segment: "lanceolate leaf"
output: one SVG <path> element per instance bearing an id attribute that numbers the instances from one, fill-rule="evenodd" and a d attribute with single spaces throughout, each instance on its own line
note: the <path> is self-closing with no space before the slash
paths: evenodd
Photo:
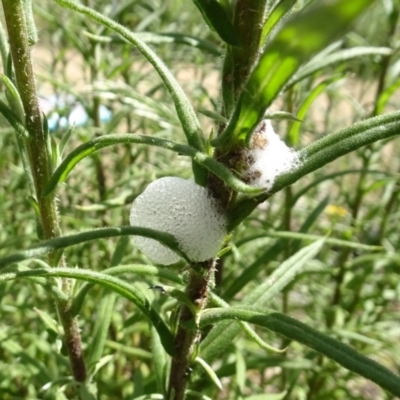
<path id="1" fill-rule="evenodd" d="M 318 55 L 308 63 L 299 69 L 298 73 L 293 76 L 287 84 L 286 88 L 290 87 L 309 76 L 322 69 L 333 65 L 364 56 L 388 56 L 392 54 L 392 49 L 385 47 L 356 47 L 348 49 L 342 50 L 326 55 L 324 54 Z"/>
<path id="2" fill-rule="evenodd" d="M 158 334 L 154 327 L 152 325 L 151 330 L 151 344 L 153 365 L 153 369 L 157 386 L 157 391 L 163 393 L 165 392 L 165 368 L 167 364 L 167 358 Z M 163 395 L 162 399 L 165 397 Z"/>
<path id="3" fill-rule="evenodd" d="M 304 176 L 318 169 L 340 157 L 368 144 L 400 134 L 400 112 L 397 111 L 363 121 L 355 124 L 347 128 L 326 136 L 316 141 L 301 151 L 300 155 L 302 162 L 300 165 L 289 172 L 278 177 L 269 193 L 253 198 L 240 200 L 230 212 L 230 218 L 228 229 L 232 229 L 253 211 L 256 206 L 267 199 L 273 194 L 292 184 Z"/>
<path id="4" fill-rule="evenodd" d="M 383 171 L 376 170 L 350 169 L 352 170 L 347 170 L 335 172 L 330 174 L 324 174 L 323 176 L 319 177 L 293 195 L 291 203 L 292 208 L 301 197 L 309 190 L 315 187 L 319 184 L 327 180 L 332 180 L 338 177 L 343 176 L 349 174 L 374 174 L 382 176 L 389 176 L 389 174 Z"/>
<path id="5" fill-rule="evenodd" d="M 389 101 L 391 97 L 397 90 L 400 86 L 400 79 L 398 79 L 384 90 L 379 97 L 377 104 L 376 110 L 376 114 L 378 115 L 382 113 L 383 113 L 385 107 Z"/>
<path id="6" fill-rule="evenodd" d="M 45 191 L 45 196 L 53 192 L 59 182 L 63 182 L 77 163 L 86 157 L 103 148 L 108 146 L 125 143 L 134 143 L 145 144 L 164 148 L 191 157 L 193 161 L 213 173 L 224 181 L 228 186 L 232 187 L 236 191 L 254 195 L 259 194 L 264 190 L 247 185 L 239 179 L 234 176 L 230 170 L 213 158 L 204 153 L 198 151 L 194 148 L 190 146 L 176 143 L 171 141 L 150 136 L 133 134 L 112 134 L 101 136 L 94 139 L 81 145 L 67 155 L 55 171 L 50 179 Z"/>
<path id="7" fill-rule="evenodd" d="M 0 112 L 9 123 L 14 129 L 19 136 L 19 137 L 23 138 L 27 138 L 28 136 L 28 132 L 20 121 L 19 118 L 4 102 L 0 100 Z"/>
<path id="8" fill-rule="evenodd" d="M 176 110 L 189 144 L 198 150 L 204 150 L 204 146 L 200 124 L 192 106 L 182 89 L 169 70 L 158 56 L 154 52 L 151 48 L 128 29 L 123 26 L 90 8 L 69 0 L 55 0 L 61 5 L 76 11 L 82 14 L 119 34 L 128 42 L 135 46 L 153 66 L 160 76 L 171 95 L 175 104 Z"/>
<path id="9" fill-rule="evenodd" d="M 19 120 L 18 122 L 22 124 L 24 123 L 25 115 L 23 104 L 18 91 L 11 80 L 5 75 L 2 75 L 1 78 L 6 88 L 5 93 L 10 106 L 13 111 Z"/>
<path id="10" fill-rule="evenodd" d="M 316 141 L 301 151 L 300 157 L 303 161 L 298 171 L 291 171 L 288 175 L 293 175 L 288 179 L 293 182 L 297 180 L 302 176 L 317 169 L 341 156 L 351 152 L 365 145 L 400 134 L 400 112 L 395 112 L 389 114 L 369 119 L 355 124 L 347 128 L 326 136 Z M 283 185 L 287 186 L 287 179 L 283 175 L 278 177 L 271 192 L 279 191 Z"/>
<path id="11" fill-rule="evenodd" d="M 281 350 L 273 347 L 264 341 L 250 326 L 250 325 L 240 320 L 239 322 L 240 327 L 250 340 L 254 341 L 258 346 L 264 350 L 273 352 L 278 353 L 284 352 L 286 350 Z M 229 303 L 225 302 L 224 300 L 213 293 L 211 293 L 211 300 L 215 305 L 220 307 L 229 308 Z"/>
<path id="12" fill-rule="evenodd" d="M 273 272 L 269 278 L 255 289 L 242 301 L 244 305 L 251 305 L 259 307 L 263 307 L 267 305 L 270 300 L 281 292 L 295 277 L 304 267 L 308 261 L 315 257 L 324 243 L 324 238 L 305 247 L 284 262 Z M 223 321 L 212 329 L 204 340 L 201 345 L 201 356 L 208 361 L 213 359 L 225 350 L 240 331 L 240 326 L 227 321 Z"/>
<path id="13" fill-rule="evenodd" d="M 181 285 L 183 284 L 182 277 L 179 275 L 165 268 L 166 267 L 161 268 L 149 265 L 135 264 L 128 265 L 120 265 L 115 267 L 111 267 L 102 271 L 105 274 L 116 276 L 126 274 L 132 274 L 137 276 L 156 277 L 164 278 L 171 281 Z M 76 295 L 73 301 L 71 308 L 71 312 L 74 317 L 79 314 L 85 298 L 87 294 L 93 285 L 89 283 L 82 286 L 79 291 Z"/>
<path id="14" fill-rule="evenodd" d="M 285 15 L 289 13 L 297 1 L 298 0 L 281 0 L 276 3 L 274 8 L 270 12 L 264 25 L 262 30 L 260 43 L 263 45 L 269 34 L 272 30 L 282 19 Z"/>
<path id="15" fill-rule="evenodd" d="M 400 377 L 394 374 L 389 370 L 380 364 L 358 353 L 355 349 L 312 328 L 292 318 L 282 314 L 274 312 L 269 312 L 252 308 L 238 307 L 232 307 L 230 308 L 224 308 L 208 309 L 202 312 L 201 316 L 200 327 L 204 327 L 208 325 L 213 324 L 225 319 L 245 321 L 254 324 L 262 326 L 268 329 L 283 335 L 292 340 L 297 341 L 309 347 L 342 365 L 343 367 L 360 375 L 374 382 L 394 395 L 400 396 Z"/>
<path id="16" fill-rule="evenodd" d="M 221 49 L 215 44 L 209 41 L 194 36 L 177 33 L 171 33 L 135 32 L 136 37 L 148 44 L 152 44 L 156 45 L 161 44 L 182 44 L 208 51 L 214 55 L 219 56 L 223 55 Z M 87 32 L 83 33 L 90 38 L 99 42 L 122 44 L 127 43 L 119 36 L 114 37 L 94 35 L 94 34 Z"/>
<path id="17" fill-rule="evenodd" d="M 86 361 L 89 368 L 93 371 L 92 376 L 95 374 L 96 367 L 102 358 L 104 349 L 110 326 L 117 296 L 115 292 L 105 289 L 102 294 L 101 298 L 97 307 L 97 315 L 91 336 L 91 341 Z M 111 266 L 117 266 L 120 262 L 129 242 L 129 237 L 125 236 L 121 236 L 118 241 L 115 250 L 111 259 Z"/>
<path id="18" fill-rule="evenodd" d="M 188 261 L 189 261 L 184 253 L 180 250 L 179 245 L 175 237 L 167 233 L 154 230 L 149 228 L 146 228 L 127 226 L 122 227 L 104 228 L 91 231 L 88 231 L 73 235 L 65 236 L 43 241 L 28 249 L 20 251 L 6 257 L 0 258 L 0 268 L 3 268 L 12 263 L 16 263 L 24 260 L 42 256 L 56 250 L 61 249 L 89 241 L 99 239 L 127 235 L 137 235 L 155 239 Z"/>
<path id="19" fill-rule="evenodd" d="M 152 323 L 159 334 L 164 347 L 168 354 L 173 355 L 174 351 L 173 337 L 171 333 L 163 320 L 156 310 L 151 305 L 149 300 L 138 290 L 121 279 L 105 274 L 99 272 L 74 268 L 53 268 L 49 269 L 38 269 L 25 271 L 7 272 L 0 275 L 0 282 L 23 277 L 39 276 L 52 277 L 62 277 L 82 280 L 93 283 L 99 284 L 121 295 L 134 303 Z"/>
<path id="20" fill-rule="evenodd" d="M 338 78 L 332 78 L 323 81 L 313 88 L 310 93 L 308 93 L 305 99 L 297 111 L 297 116 L 300 120 L 304 119 L 310 106 L 312 105 L 314 101 L 326 88 L 331 82 Z M 289 133 L 290 141 L 292 146 L 298 145 L 301 122 L 294 122 L 291 127 Z"/>
<path id="21" fill-rule="evenodd" d="M 235 46 L 239 45 L 239 40 L 236 34 L 233 26 L 229 18 L 224 9 L 221 5 L 217 0 L 193 0 L 195 4 L 203 16 L 203 17 L 211 29 L 215 31 L 225 42 L 231 45 Z"/>
<path id="22" fill-rule="evenodd" d="M 385 249 L 381 246 L 368 245 L 351 241 L 332 238 L 328 237 L 324 239 L 326 243 L 335 246 L 354 249 L 366 251 L 382 251 Z M 265 233 L 265 236 L 270 236 L 270 237 L 290 239 L 297 240 L 317 240 L 322 238 L 317 235 L 308 234 L 300 232 L 282 231 L 269 231 Z"/>
<path id="23" fill-rule="evenodd" d="M 225 131 L 214 141 L 215 145 L 227 145 L 238 142 L 246 142 L 257 125 L 263 117 L 266 110 L 299 67 L 313 55 L 344 34 L 358 15 L 375 0 L 360 0 L 356 1 L 340 0 L 318 1 L 307 7 L 290 19 L 276 36 L 265 48 L 257 65 L 250 76 L 244 88 L 231 120 Z"/>

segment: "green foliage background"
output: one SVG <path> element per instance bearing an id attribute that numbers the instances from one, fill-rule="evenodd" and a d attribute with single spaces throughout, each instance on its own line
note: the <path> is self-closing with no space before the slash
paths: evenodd
<path id="1" fill-rule="evenodd" d="M 232 305 L 242 306 L 245 299 L 270 278 L 278 266 L 321 237 L 328 237 L 316 255 L 305 259 L 295 278 L 268 301 L 268 308 L 284 313 L 352 347 L 398 374 L 400 362 L 399 332 L 399 175 L 398 140 L 387 139 L 362 148 L 305 177 L 259 206 L 232 234 L 229 251 L 222 255 L 214 293 Z M 89 115 L 87 123 L 68 132 L 60 126 L 52 134 L 58 144 L 70 134 L 63 155 L 97 136 L 115 133 L 136 133 L 185 143 L 185 137 L 168 93 L 158 76 L 139 52 L 108 30 L 50 1 L 34 2 L 34 12 L 40 39 L 33 52 L 39 97 L 58 95 L 68 104 L 57 111 L 66 116 L 78 101 Z M 379 54 L 359 56 L 333 64 L 293 85 L 273 105 L 271 111 L 299 112 L 304 104 L 301 124 L 286 119 L 273 121 L 277 132 L 298 150 L 329 133 L 376 114 L 399 110 L 398 33 L 390 28 L 388 1 L 376 1 L 348 35 L 336 43 L 336 50 L 358 46 L 395 48 L 390 56 Z M 254 330 L 269 346 L 287 350 L 279 353 L 262 348 L 242 332 L 214 359 L 208 337 L 202 345 L 204 356 L 224 384 L 221 392 L 199 366 L 192 371 L 192 389 L 212 399 L 395 399 L 393 395 L 307 347 L 258 326 Z M 6 281 L 0 285 L 0 399 L 72 399 L 75 392 L 49 287 L 37 278 Z M 135 304 L 103 287 L 76 280 L 72 292 L 80 295 L 84 302 L 76 304 L 84 347 L 101 399 L 133 399 L 162 390 L 154 357 L 165 357 L 153 329 Z M 153 47 L 184 88 L 199 115 L 203 131 L 211 133 L 214 122 L 208 115 L 221 112 L 220 77 L 223 49 L 219 37 L 210 31 L 192 1 L 98 1 L 88 4 L 139 34 Z M 151 181 L 163 176 L 192 177 L 190 159 L 158 147 L 128 143 L 103 149 L 79 163 L 58 190 L 58 200 L 63 232 L 70 234 L 103 227 L 128 225 L 130 204 Z M 151 262 L 124 236 L 86 242 L 64 250 L 69 266 L 98 272 L 121 265 L 118 277 L 149 299 L 167 321 L 174 321 L 178 300 L 148 288 L 153 285 L 171 285 L 181 289 L 186 278 L 183 261 L 171 269 L 173 274 L 150 268 Z M 11 127 L 2 118 L 0 138 L 0 258 L 36 244 L 38 230 L 34 210 L 28 196 L 28 184 Z M 99 118 L 100 104 L 112 111 L 111 119 L 103 123 Z M 40 268 L 39 261 L 26 260 L 20 266 Z M 96 354 L 96 343 L 104 341 L 104 351 Z M 150 265 L 146 273 L 134 266 Z M 101 322 L 108 318 L 107 330 L 103 332 Z M 383 78 L 385 86 L 377 90 Z"/>

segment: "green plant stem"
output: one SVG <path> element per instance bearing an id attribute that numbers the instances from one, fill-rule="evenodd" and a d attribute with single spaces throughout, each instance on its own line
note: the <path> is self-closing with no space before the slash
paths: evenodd
<path id="1" fill-rule="evenodd" d="M 107 194 L 105 171 L 101 158 L 97 154 L 93 154 L 93 159 L 95 164 L 97 184 L 98 188 L 99 196 L 99 201 L 105 201 Z M 101 50 L 101 43 L 91 43 L 91 54 L 90 77 L 92 85 L 98 78 L 99 73 L 98 68 L 98 62 L 99 56 L 98 54 Z M 94 126 L 98 131 L 101 127 L 100 108 L 100 98 L 95 94 L 92 99 L 92 117 Z"/>
<path id="2" fill-rule="evenodd" d="M 223 106 L 222 115 L 228 118 L 231 116 L 243 87 L 252 69 L 258 60 L 259 55 L 261 35 L 267 0 L 259 0 L 253 1 L 250 8 L 247 0 L 238 0 L 235 5 L 233 12 L 233 22 L 235 31 L 239 38 L 239 46 L 227 46 L 222 73 L 222 88 Z M 220 124 L 218 131 L 219 135 L 225 128 L 225 124 Z"/>
<path id="3" fill-rule="evenodd" d="M 192 312 L 187 306 L 183 305 L 180 312 L 178 329 L 175 338 L 175 345 L 176 353 L 171 362 L 171 367 L 167 399 L 170 400 L 184 400 L 185 396 L 185 391 L 189 376 L 189 369 L 196 356 L 196 347 L 200 337 L 200 333 L 197 328 L 191 329 L 184 326 L 189 320 L 196 319 Z M 208 290 L 210 282 L 213 278 L 215 269 L 215 259 L 198 264 L 191 269 L 187 286 L 185 291 L 187 296 L 195 306 L 199 314 L 205 307 L 208 300 Z"/>
<path id="4" fill-rule="evenodd" d="M 380 97 L 385 88 L 386 81 L 388 69 L 393 55 L 391 54 L 386 56 L 383 56 L 380 65 L 380 72 L 378 81 L 378 85 L 376 91 L 374 104 L 374 108 L 372 112 L 372 116 L 376 116 L 378 113 L 379 103 Z M 393 9 L 388 19 L 388 23 L 389 29 L 388 34 L 386 40 L 386 46 L 390 47 L 395 38 L 396 30 L 399 17 L 400 13 L 400 6 L 393 1 Z"/>
<path id="5" fill-rule="evenodd" d="M 34 183 L 36 199 L 38 204 L 41 226 L 44 238 L 48 239 L 60 236 L 59 220 L 54 196 L 43 197 L 44 190 L 51 176 L 49 157 L 47 150 L 45 133 L 42 126 L 41 115 L 37 99 L 28 38 L 28 34 L 22 0 L 3 0 L 3 6 L 9 39 L 17 86 L 25 112 L 25 127 L 29 134 L 26 145 Z M 56 297 L 56 305 L 64 330 L 66 347 L 68 351 L 73 375 L 76 381 L 83 382 L 86 378 L 86 373 L 80 336 L 77 321 L 69 314 L 70 302 Z M 54 267 L 57 262 L 57 254 L 53 251 L 49 256 L 49 263 Z M 62 290 L 68 294 L 69 288 L 69 282 L 66 278 L 62 280 Z M 65 262 L 62 257 L 59 264 L 63 267 Z"/>
<path id="6" fill-rule="evenodd" d="M 257 61 L 259 55 L 261 35 L 267 2 L 266 0 L 253 0 L 250 7 L 248 0 L 237 0 L 235 5 L 234 14 L 234 22 L 235 32 L 239 35 L 240 47 L 232 47 L 233 69 L 233 82 L 234 98 L 237 99 L 249 75 L 251 70 Z"/>

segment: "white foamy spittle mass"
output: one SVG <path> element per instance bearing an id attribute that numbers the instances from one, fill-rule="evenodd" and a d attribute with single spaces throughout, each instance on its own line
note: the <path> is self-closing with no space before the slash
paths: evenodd
<path id="1" fill-rule="evenodd" d="M 271 188 L 276 178 L 283 173 L 288 172 L 294 167 L 299 165 L 300 161 L 298 153 L 293 149 L 287 146 L 274 131 L 271 122 L 264 119 L 256 130 L 251 143 L 251 148 L 245 152 L 247 168 L 244 175 L 251 185 L 267 189 Z"/>
<path id="2" fill-rule="evenodd" d="M 130 214 L 130 224 L 134 226 L 150 228 L 171 234 L 178 240 L 181 250 L 193 261 L 204 261 L 213 257 L 217 253 L 226 234 L 226 217 L 221 212 L 216 201 L 210 197 L 206 189 L 198 185 L 194 181 L 175 177 L 164 177 L 151 183 L 142 194 L 135 199 Z M 155 240 L 139 236 L 134 236 L 135 245 L 149 258 L 156 264 L 168 265 L 179 261 L 179 256 L 169 249 Z"/>

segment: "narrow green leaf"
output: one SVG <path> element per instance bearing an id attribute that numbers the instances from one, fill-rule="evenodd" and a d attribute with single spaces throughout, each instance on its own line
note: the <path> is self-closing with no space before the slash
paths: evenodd
<path id="1" fill-rule="evenodd" d="M 258 276 L 260 270 L 265 269 L 270 261 L 276 259 L 276 256 L 281 252 L 284 245 L 283 237 L 278 239 L 274 244 L 269 245 L 266 249 L 254 262 L 244 269 L 240 276 L 237 278 L 227 290 L 224 296 L 230 298 L 236 295 L 241 289 Z M 299 233 L 306 233 L 316 219 L 317 219 L 328 204 L 328 199 L 327 197 L 318 204 L 316 206 L 308 216 L 300 228 Z M 238 247 L 250 241 L 261 238 L 265 238 L 265 233 L 256 235 L 252 235 L 240 241 L 236 244 Z M 300 249 L 300 242 L 298 245 L 294 244 L 292 246 L 292 252 L 295 253 Z M 312 240 L 317 240 L 322 237 L 315 236 Z M 329 241 L 329 238 L 324 239 Z"/>
<path id="2" fill-rule="evenodd" d="M 14 114 L 18 117 L 20 123 L 24 125 L 25 115 L 23 104 L 17 89 L 13 83 L 6 75 L 2 75 L 1 78 L 6 88 L 5 93 L 6 91 L 6 96 L 9 103 L 10 108 L 12 109 Z"/>
<path id="3" fill-rule="evenodd" d="M 300 158 L 302 161 L 298 167 L 294 168 L 289 172 L 278 176 L 268 194 L 263 195 L 253 198 L 243 198 L 237 202 L 230 212 L 229 217 L 228 231 L 233 229 L 257 207 L 257 205 L 266 200 L 273 194 L 292 184 L 304 176 L 318 169 L 344 155 L 352 152 L 366 145 L 383 139 L 387 139 L 400 133 L 400 112 L 395 112 L 386 114 L 359 122 L 349 127 L 323 137 L 300 151 Z"/>
<path id="4" fill-rule="evenodd" d="M 292 200 L 291 207 L 293 207 L 297 202 L 306 192 L 315 187 L 322 182 L 333 179 L 337 177 L 343 176 L 349 174 L 354 174 L 352 173 L 359 174 L 361 173 L 368 174 L 384 175 L 383 176 L 387 175 L 387 173 L 382 171 L 374 170 L 352 169 L 350 170 L 346 170 L 324 175 L 316 179 L 309 184 L 304 187 L 294 194 Z"/>
<path id="5" fill-rule="evenodd" d="M 224 123 L 228 122 L 227 118 L 221 115 L 221 114 L 214 111 L 200 109 L 198 112 L 208 117 L 217 122 Z"/>
<path id="6" fill-rule="evenodd" d="M 138 397 L 133 398 L 132 400 L 164 400 L 165 398 L 163 394 L 145 394 L 147 395 L 142 395 Z"/>
<path id="7" fill-rule="evenodd" d="M 166 383 L 164 379 L 164 375 L 165 367 L 167 362 L 164 350 L 161 343 L 160 338 L 155 328 L 151 325 L 151 348 L 152 352 L 153 368 L 155 375 L 157 386 L 157 391 L 161 393 L 165 393 Z"/>
<path id="8" fill-rule="evenodd" d="M 134 347 L 131 345 L 125 345 L 119 342 L 114 341 L 110 340 L 106 340 L 106 346 L 109 348 L 125 354 L 133 357 L 138 358 L 145 360 L 151 360 L 152 356 L 150 352 L 143 349 L 142 348 Z"/>
<path id="9" fill-rule="evenodd" d="M 123 274 L 134 274 L 139 276 L 148 277 L 155 277 L 169 280 L 179 285 L 183 285 L 184 283 L 181 275 L 173 271 L 169 270 L 165 267 L 158 267 L 145 264 L 130 264 L 126 265 L 120 265 L 115 267 L 111 267 L 102 271 L 104 273 L 115 276 Z"/>
<path id="10" fill-rule="evenodd" d="M 198 314 L 198 310 L 197 306 L 193 303 L 185 292 L 181 290 L 177 289 L 173 287 L 164 285 L 160 286 L 157 285 L 149 288 L 156 289 L 160 289 L 162 293 L 170 296 L 174 298 L 180 302 L 181 304 L 185 304 L 192 313 L 195 318 Z"/>
<path id="11" fill-rule="evenodd" d="M 195 36 L 178 33 L 164 33 L 142 32 L 135 32 L 136 37 L 146 43 L 155 45 L 162 44 L 181 44 L 207 51 L 214 55 L 218 56 L 222 55 L 221 49 L 213 43 Z M 101 43 L 126 44 L 125 40 L 119 37 L 113 37 L 97 35 L 84 31 L 83 33 L 91 39 Z M 129 61 L 127 65 L 131 65 Z"/>
<path id="12" fill-rule="evenodd" d="M 190 262 L 186 256 L 179 248 L 179 244 L 175 238 L 175 237 L 167 233 L 157 231 L 152 229 L 146 228 L 127 226 L 121 227 L 112 227 L 83 232 L 78 234 L 60 237 L 41 242 L 25 250 L 22 250 L 6 257 L 0 258 L 0 268 L 3 268 L 12 263 L 16 263 L 28 259 L 39 257 L 59 249 L 61 249 L 89 241 L 93 240 L 113 237 L 127 235 L 137 235 L 155 239 L 176 253 L 187 261 Z"/>
<path id="13" fill-rule="evenodd" d="M 262 193 L 262 189 L 253 187 L 246 184 L 239 179 L 225 166 L 206 154 L 198 151 L 192 147 L 187 145 L 175 143 L 175 142 L 150 136 L 133 134 L 111 134 L 95 138 L 79 146 L 65 157 L 51 177 L 45 191 L 45 195 L 51 194 L 55 189 L 58 183 L 64 181 L 70 172 L 79 161 L 99 150 L 108 146 L 125 143 L 135 143 L 151 145 L 177 152 L 180 154 L 191 157 L 193 161 L 213 173 L 224 181 L 230 187 L 239 192 L 255 195 Z"/>
<path id="14" fill-rule="evenodd" d="M 306 213 L 306 217 L 299 230 L 299 233 L 304 234 L 306 234 L 315 222 L 318 221 L 321 215 L 329 204 L 330 200 L 330 196 L 328 195 L 322 199 L 318 202 L 315 205 L 307 215 Z M 300 247 L 301 244 L 299 242 L 298 246 L 294 245 L 295 250 L 293 251 L 298 251 Z M 311 240 L 316 240 L 319 238 L 315 237 L 317 238 L 315 238 Z M 325 236 L 326 240 L 330 239 Z"/>
<path id="15" fill-rule="evenodd" d="M 0 52 L 3 69 L 4 73 L 6 73 L 7 68 L 9 51 L 8 38 L 2 23 L 0 23 Z"/>
<path id="16" fill-rule="evenodd" d="M 273 298 L 281 292 L 295 277 L 306 265 L 306 264 L 318 254 L 326 240 L 325 238 L 320 238 L 320 239 L 303 248 L 286 260 L 269 276 L 267 280 L 256 288 L 245 300 L 245 304 L 253 304 L 257 306 L 264 306 Z"/>
<path id="17" fill-rule="evenodd" d="M 195 363 L 199 364 L 207 374 L 215 385 L 221 390 L 222 390 L 222 384 L 218 377 L 212 368 L 206 361 L 199 357 L 196 357 L 194 361 L 195 361 Z"/>
<path id="18" fill-rule="evenodd" d="M 129 243 L 129 237 L 125 236 L 122 236 L 118 241 L 112 256 L 110 265 L 112 266 L 110 267 L 114 267 L 118 266 L 121 262 L 126 251 L 127 247 Z"/>
<path id="19" fill-rule="evenodd" d="M 62 277 L 76 279 L 98 284 L 111 290 L 131 301 L 137 306 L 150 321 L 160 335 L 160 338 L 166 351 L 169 355 L 173 355 L 175 350 L 173 337 L 167 326 L 155 308 L 153 308 L 150 302 L 140 291 L 121 279 L 99 272 L 74 268 L 52 268 L 50 269 L 40 269 L 1 273 L 0 276 L 0 282 L 11 280 L 18 278 L 43 276 L 44 277 Z"/>
<path id="20" fill-rule="evenodd" d="M 230 307 L 232 308 L 207 309 L 202 312 L 200 327 L 204 327 L 208 325 L 213 324 L 225 319 L 240 320 L 265 327 L 270 330 L 283 335 L 292 340 L 297 341 L 309 347 L 342 365 L 343 367 L 364 377 L 370 380 L 394 395 L 400 396 L 400 377 L 394 374 L 389 370 L 380 364 L 358 353 L 355 349 L 312 328 L 290 317 L 279 313 L 260 310 L 250 307 Z"/>
<path id="21" fill-rule="evenodd" d="M 278 120 L 286 120 L 293 121 L 302 122 L 302 121 L 298 115 L 297 116 L 292 113 L 282 111 L 278 111 L 276 112 L 267 112 L 264 116 L 265 119 Z"/>
<path id="22" fill-rule="evenodd" d="M 221 5 L 217 0 L 192 0 L 201 13 L 204 19 L 210 28 L 218 34 L 222 40 L 229 44 L 233 46 L 239 46 L 239 39 L 229 18 L 224 9 Z"/>
<path id="23" fill-rule="evenodd" d="M 103 289 L 97 311 L 96 319 L 91 337 L 91 341 L 89 349 L 89 354 L 86 359 L 87 364 L 91 370 L 90 373 L 93 378 L 97 371 L 99 363 L 102 358 L 114 309 L 115 304 L 117 300 L 117 294 L 107 289 Z M 120 263 L 129 241 L 129 236 L 121 236 L 118 241 L 111 259 L 111 266 L 116 266 Z M 84 296 L 77 297 L 82 304 L 83 302 Z M 78 294 L 87 293 L 81 289 Z M 74 298 L 73 306 L 77 306 Z"/>
<path id="24" fill-rule="evenodd" d="M 157 34 L 150 32 L 137 32 L 136 35 L 146 43 L 160 44 L 165 43 L 171 43 L 182 44 L 186 45 L 210 52 L 212 54 L 218 56 L 222 56 L 221 50 L 218 46 L 211 42 L 194 36 L 178 33 L 163 33 Z"/>
<path id="25" fill-rule="evenodd" d="M 360 46 L 335 52 L 327 55 L 323 54 L 319 54 L 307 64 L 300 68 L 296 74 L 291 78 L 287 84 L 286 88 L 288 88 L 318 71 L 331 66 L 353 59 L 357 59 L 364 56 L 388 56 L 394 53 L 392 49 L 385 47 L 364 47 Z"/>
<path id="26" fill-rule="evenodd" d="M 186 395 L 187 395 L 193 398 L 197 398 L 201 400 L 214 400 L 209 397 L 203 394 L 196 391 L 190 390 L 189 389 L 185 391 Z"/>
<path id="27" fill-rule="evenodd" d="M 329 244 L 333 246 L 369 251 L 381 251 L 385 249 L 381 246 L 368 245 L 360 243 L 332 238 L 326 237 L 328 238 L 324 238 L 326 244 Z M 264 235 L 270 237 L 279 238 L 299 240 L 312 240 L 314 241 L 322 238 L 321 236 L 297 232 L 281 231 L 267 231 Z"/>
<path id="28" fill-rule="evenodd" d="M 264 45 L 266 40 L 274 27 L 289 13 L 297 1 L 298 0 L 280 0 L 275 3 L 273 9 L 269 13 L 265 22 L 262 30 L 260 44 Z"/>
<path id="29" fill-rule="evenodd" d="M 14 129 L 20 138 L 28 138 L 29 136 L 27 131 L 24 126 L 20 121 L 18 116 L 2 101 L 0 99 L 0 112 Z"/>
<path id="30" fill-rule="evenodd" d="M 227 129 L 212 143 L 217 146 L 221 145 L 228 146 L 232 143 L 244 143 L 248 141 L 254 129 L 262 119 L 266 110 L 299 67 L 314 54 L 321 50 L 337 38 L 345 34 L 354 20 L 366 8 L 375 0 L 361 0 L 350 2 L 346 0 L 333 0 L 328 2 L 324 1 L 318 1 L 307 7 L 290 19 L 270 42 L 266 46 L 257 65 L 251 74 L 244 88 Z"/>
<path id="31" fill-rule="evenodd" d="M 39 309 L 35 307 L 34 310 L 39 316 L 45 325 L 47 329 L 58 335 L 60 334 L 60 330 L 58 325 L 56 321 L 45 311 Z"/>
<path id="32" fill-rule="evenodd" d="M 276 255 L 280 253 L 282 248 L 283 242 L 279 241 L 274 244 L 270 246 L 263 252 L 261 256 L 257 258 L 254 262 L 245 268 L 234 282 L 230 286 L 226 288 L 223 297 L 229 299 L 235 296 L 244 287 L 250 282 L 257 277 L 261 269 L 264 269 L 269 261 L 275 259 Z"/>
<path id="33" fill-rule="evenodd" d="M 246 362 L 240 350 L 241 349 L 236 348 L 235 354 L 236 358 L 235 366 L 236 372 L 235 376 L 236 380 L 236 383 L 240 393 L 242 395 L 246 386 L 246 379 L 247 375 L 246 373 L 247 371 Z"/>
<path id="34" fill-rule="evenodd" d="M 305 247 L 286 260 L 269 276 L 267 280 L 260 285 L 241 301 L 245 305 L 253 305 L 259 307 L 265 306 L 270 300 L 281 292 L 296 276 L 313 257 L 320 251 L 325 239 L 321 239 Z M 213 359 L 226 349 L 240 331 L 240 326 L 229 322 L 223 322 L 212 328 L 208 335 L 201 344 L 201 356 L 208 361 Z"/>
<path id="35" fill-rule="evenodd" d="M 380 95 L 378 99 L 376 110 L 376 115 L 382 114 L 386 106 L 390 99 L 400 86 L 400 79 L 398 79 L 386 88 L 385 89 Z"/>
<path id="36" fill-rule="evenodd" d="M 92 377 L 95 376 L 97 364 L 102 357 L 104 348 L 108 333 L 109 328 L 117 296 L 115 292 L 106 290 L 102 295 L 100 302 L 96 310 L 96 316 L 95 325 L 91 337 L 90 349 L 89 354 L 86 360 L 87 364 L 90 369 L 90 373 Z"/>
<path id="37" fill-rule="evenodd" d="M 23 6 L 24 14 L 25 19 L 27 28 L 28 38 L 29 45 L 31 46 L 37 43 L 38 41 L 38 35 L 34 19 L 33 11 L 32 6 L 33 8 L 32 0 L 23 0 L 22 2 Z"/>
<path id="38" fill-rule="evenodd" d="M 281 353 L 287 350 L 285 349 L 278 349 L 266 343 L 250 326 L 250 325 L 242 321 L 238 321 L 239 325 L 248 338 L 253 341 L 262 349 L 266 351 L 271 351 L 275 353 Z M 210 294 L 212 303 L 220 307 L 226 307 L 226 308 L 230 307 L 229 303 L 225 302 L 224 300 L 213 293 Z"/>
<path id="39" fill-rule="evenodd" d="M 182 277 L 178 274 L 165 268 L 166 267 L 161 268 L 149 265 L 135 264 L 131 264 L 129 265 L 121 265 L 103 270 L 102 272 L 109 275 L 116 276 L 124 274 L 132 274 L 140 276 L 154 277 L 158 277 L 166 279 L 178 284 L 183 285 Z M 71 308 L 71 312 L 74 316 L 78 315 L 81 309 L 84 300 L 88 292 L 92 287 L 93 285 L 89 283 L 84 285 L 80 290 L 75 297 Z"/>
<path id="40" fill-rule="evenodd" d="M 107 355 L 98 360 L 98 362 L 94 365 L 93 372 L 91 375 L 91 378 L 93 378 L 101 368 L 110 362 L 114 357 L 113 353 L 109 355 Z"/>
<path id="41" fill-rule="evenodd" d="M 243 400 L 283 400 L 286 398 L 287 392 L 285 392 L 287 391 L 276 394 L 264 394 L 252 395 L 244 398 Z"/>
<path id="42" fill-rule="evenodd" d="M 70 0 L 55 0 L 59 4 L 77 12 L 116 32 L 128 42 L 135 46 L 153 66 L 163 81 L 169 92 L 174 102 L 181 123 L 189 144 L 196 149 L 202 151 L 204 150 L 204 144 L 200 124 L 192 106 L 185 93 L 169 70 L 163 62 L 151 48 L 128 29 L 118 23 L 88 7 L 86 7 Z"/>
<path id="43" fill-rule="evenodd" d="M 356 150 L 361 147 L 371 143 L 400 134 L 400 112 L 394 112 L 362 121 L 342 130 L 323 137 L 300 151 L 300 158 L 303 160 L 300 166 L 287 174 L 282 175 L 277 178 L 271 192 L 275 192 L 288 185 L 288 180 L 292 183 L 307 174 L 318 169 L 341 156 Z"/>
<path id="44" fill-rule="evenodd" d="M 68 128 L 63 134 L 61 140 L 59 144 L 59 150 L 60 156 L 63 156 L 65 148 L 69 141 L 75 129 L 75 125 L 72 124 L 72 125 L 68 127 Z"/>
<path id="45" fill-rule="evenodd" d="M 297 111 L 297 115 L 300 120 L 304 120 L 305 117 L 310 107 L 318 96 L 336 79 L 336 78 L 331 78 L 323 81 L 316 85 L 306 96 L 304 100 L 300 106 Z M 299 141 L 299 135 L 301 124 L 301 122 L 294 122 L 291 126 L 289 132 L 289 136 L 291 145 L 296 146 Z"/>

